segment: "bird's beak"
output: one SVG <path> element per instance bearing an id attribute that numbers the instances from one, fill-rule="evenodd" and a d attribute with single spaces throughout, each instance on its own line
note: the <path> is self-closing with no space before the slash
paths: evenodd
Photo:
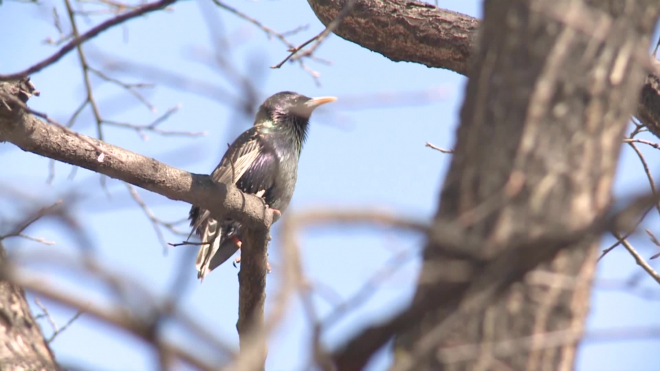
<path id="1" fill-rule="evenodd" d="M 308 107 L 313 109 L 323 104 L 330 103 L 336 101 L 338 98 L 330 96 L 326 97 L 320 97 L 312 98 L 304 104 Z"/>

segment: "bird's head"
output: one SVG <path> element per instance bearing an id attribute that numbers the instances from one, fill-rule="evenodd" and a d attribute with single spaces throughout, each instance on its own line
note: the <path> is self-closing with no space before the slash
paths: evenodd
<path id="1" fill-rule="evenodd" d="M 255 125 L 259 125 L 276 130 L 280 130 L 291 131 L 300 141 L 304 141 L 310 116 L 315 109 L 321 105 L 338 100 L 334 97 L 323 97 L 311 98 L 297 93 L 285 91 L 277 93 L 269 97 L 265 101 L 260 107 L 256 116 Z"/>

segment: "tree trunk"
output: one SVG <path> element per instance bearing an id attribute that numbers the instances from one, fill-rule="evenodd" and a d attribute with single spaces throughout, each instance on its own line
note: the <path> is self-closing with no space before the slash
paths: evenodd
<path id="1" fill-rule="evenodd" d="M 486 259 L 502 252 L 496 247 L 556 230 L 574 231 L 589 225 L 610 204 L 612 182 L 627 121 L 636 108 L 648 61 L 647 47 L 660 10 L 660 3 L 654 0 L 624 1 L 579 1 L 510 0 L 486 2 L 478 49 L 474 55 L 451 166 L 442 190 L 436 225 L 453 221 L 469 235 L 482 241 L 480 251 L 473 251 Z M 454 308 L 441 307 L 427 314 L 421 321 L 398 334 L 395 343 L 396 364 L 415 364 L 414 370 L 443 370 L 571 370 L 575 362 L 576 337 L 567 336 L 565 341 L 549 347 L 540 336 L 505 353 L 494 345 L 532 335 L 562 330 L 581 332 L 588 309 L 590 284 L 595 271 L 598 238 L 594 237 L 560 253 L 548 264 L 542 265 L 493 301 L 466 314 L 448 335 L 436 340 L 424 357 L 411 360 L 411 355 L 423 340 Z M 431 239 L 426 248 L 415 301 L 448 292 L 454 283 L 433 278 L 439 270 L 449 271 L 452 265 L 444 260 Z M 449 357 L 447 348 L 472 344 L 481 345 L 474 354 L 461 359 Z M 571 289 L 552 283 L 567 278 L 574 283 Z"/>
<path id="2" fill-rule="evenodd" d="M 43 336 L 40 327 L 33 318 L 23 290 L 7 281 L 0 280 L 0 370 L 28 370 L 32 371 L 43 370 L 54 370 L 58 369 L 51 351 Z M 4 257 L 4 248 L 0 240 L 0 265 Z"/>

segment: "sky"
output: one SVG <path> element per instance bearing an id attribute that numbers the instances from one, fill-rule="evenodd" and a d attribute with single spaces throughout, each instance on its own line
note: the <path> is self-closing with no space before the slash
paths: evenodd
<path id="1" fill-rule="evenodd" d="M 466 78 L 453 72 L 410 63 L 397 63 L 336 36 L 330 36 L 316 52 L 316 56 L 332 62 L 332 66 L 310 60 L 307 66 L 319 73 L 320 86 L 296 63 L 269 69 L 287 55 L 286 47 L 275 39 L 269 40 L 260 29 L 204 0 L 177 3 L 170 11 L 156 12 L 105 32 L 84 46 L 91 65 L 122 81 L 157 83 L 156 87 L 147 90 L 149 100 L 159 112 L 153 113 L 123 89 L 96 78 L 91 79 L 102 116 L 109 120 L 147 125 L 172 107 L 180 107 L 161 127 L 167 130 L 208 133 L 202 137 L 161 136 L 150 132 L 146 141 L 129 129 L 104 127 L 105 141 L 194 173 L 210 173 L 231 141 L 252 123 L 252 118 L 236 112 L 226 98 L 244 94 L 233 82 L 238 75 L 248 76 L 255 84 L 261 100 L 278 91 L 291 90 L 310 96 L 334 95 L 340 99 L 313 114 L 309 136 L 301 157 L 296 192 L 287 213 L 328 208 L 383 208 L 409 218 L 428 221 L 437 208 L 439 190 L 452 157 L 425 147 L 426 141 L 447 149 L 453 147 Z M 179 298 L 181 307 L 209 330 L 237 348 L 238 269 L 228 263 L 213 271 L 201 285 L 196 281 L 190 247 L 170 248 L 165 255 L 151 223 L 120 181 L 108 180 L 109 198 L 101 188 L 98 175 L 80 168 L 71 180 L 71 166 L 57 163 L 53 183 L 47 184 L 49 161 L 5 143 L 0 145 L 0 184 L 39 200 L 54 201 L 73 188 L 84 196 L 74 207 L 84 229 L 92 236 L 94 253 L 106 266 L 138 281 L 160 295 L 167 295 L 182 258 L 191 261 L 187 291 Z M 332 349 L 362 328 L 401 310 L 413 296 L 423 236 L 384 228 L 320 226 L 301 232 L 299 242 L 305 273 L 313 284 L 335 294 L 314 297 L 321 318 L 332 311 L 332 302 L 351 298 L 375 272 L 404 250 L 413 258 L 397 263 L 398 272 L 380 285 L 368 302 L 339 322 L 322 340 Z M 141 342 L 84 314 L 51 343 L 59 363 L 95 370 L 157 370 L 157 355 Z M 591 298 L 587 334 L 609 329 L 660 326 L 660 301 L 641 298 L 624 290 L 607 289 L 641 272 L 627 253 L 619 247 L 598 264 L 597 283 Z M 70 30 L 62 2 L 43 1 L 40 6 L 5 0 L 0 7 L 0 73 L 16 72 L 52 54 L 57 48 L 42 41 L 60 37 L 53 23 L 53 7 L 57 8 L 64 31 Z M 30 100 L 30 105 L 64 123 L 86 97 L 76 52 L 31 77 L 41 96 Z M 598 341 L 598 336 L 580 344 L 576 370 L 660 370 L 659 340 Z M 269 343 L 268 370 L 299 370 L 307 365 L 311 331 L 299 300 L 295 299 Z M 232 5 L 281 33 L 307 24 L 307 29 L 289 38 L 297 45 L 324 29 L 306 3 L 283 1 L 238 1 Z M 72 237 L 55 224 L 46 221 L 29 228 L 27 234 L 56 242 L 50 247 L 20 239 L 6 241 L 10 253 L 19 254 L 52 250 L 74 255 L 80 251 Z M 635 153 L 625 146 L 616 176 L 615 195 L 621 197 L 648 190 L 648 182 Z M 57 283 L 94 301 L 109 298 L 99 284 L 61 270 L 49 270 Z M 161 220 L 174 221 L 186 218 L 190 207 L 138 188 L 138 193 Z M 275 224 L 269 253 L 274 272 L 267 277 L 267 311 L 278 288 L 279 224 Z M 179 86 L 159 80 L 158 70 L 170 71 L 221 89 L 199 91 L 202 84 Z M 482 4 L 478 1 L 445 1 L 440 6 L 479 18 Z M 214 52 L 214 44 L 239 72 L 221 73 L 203 59 Z M 73 128 L 86 135 L 97 135 L 91 110 L 85 109 Z M 58 325 L 66 323 L 76 312 L 43 299 Z M 177 327 L 165 328 L 168 338 L 204 353 L 204 345 L 191 342 Z M 630 240 L 646 258 L 657 252 L 641 233 Z M 1 196 L 0 218 L 9 219 L 22 209 Z M 384 370 L 392 359 L 385 350 L 369 365 L 369 370 Z M 659 157 L 651 148 L 641 147 L 654 171 Z M 100 17 L 78 20 L 82 32 L 101 21 Z M 658 295 L 658 287 L 642 273 L 640 284 Z M 653 213 L 644 226 L 657 232 L 658 217 Z M 164 232 L 166 241 L 179 242 L 181 237 Z M 46 321 L 40 322 L 46 334 L 53 332 Z M 400 101 L 407 93 L 416 93 L 414 100 Z M 222 35 L 230 45 L 228 49 L 214 35 Z M 40 311 L 30 295 L 31 304 L 36 313 Z M 605 247 L 613 241 L 606 236 L 602 243 Z M 148 67 L 141 69 L 125 61 Z"/>

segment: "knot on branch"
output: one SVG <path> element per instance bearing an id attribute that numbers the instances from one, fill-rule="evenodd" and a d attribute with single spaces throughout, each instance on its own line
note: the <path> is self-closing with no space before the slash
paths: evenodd
<path id="1" fill-rule="evenodd" d="M 24 103 L 26 103 L 30 97 L 35 96 L 39 96 L 40 92 L 38 91 L 30 80 L 30 77 L 25 77 L 19 81 L 19 82 L 15 87 L 16 93 L 12 95 L 14 95 Z"/>

